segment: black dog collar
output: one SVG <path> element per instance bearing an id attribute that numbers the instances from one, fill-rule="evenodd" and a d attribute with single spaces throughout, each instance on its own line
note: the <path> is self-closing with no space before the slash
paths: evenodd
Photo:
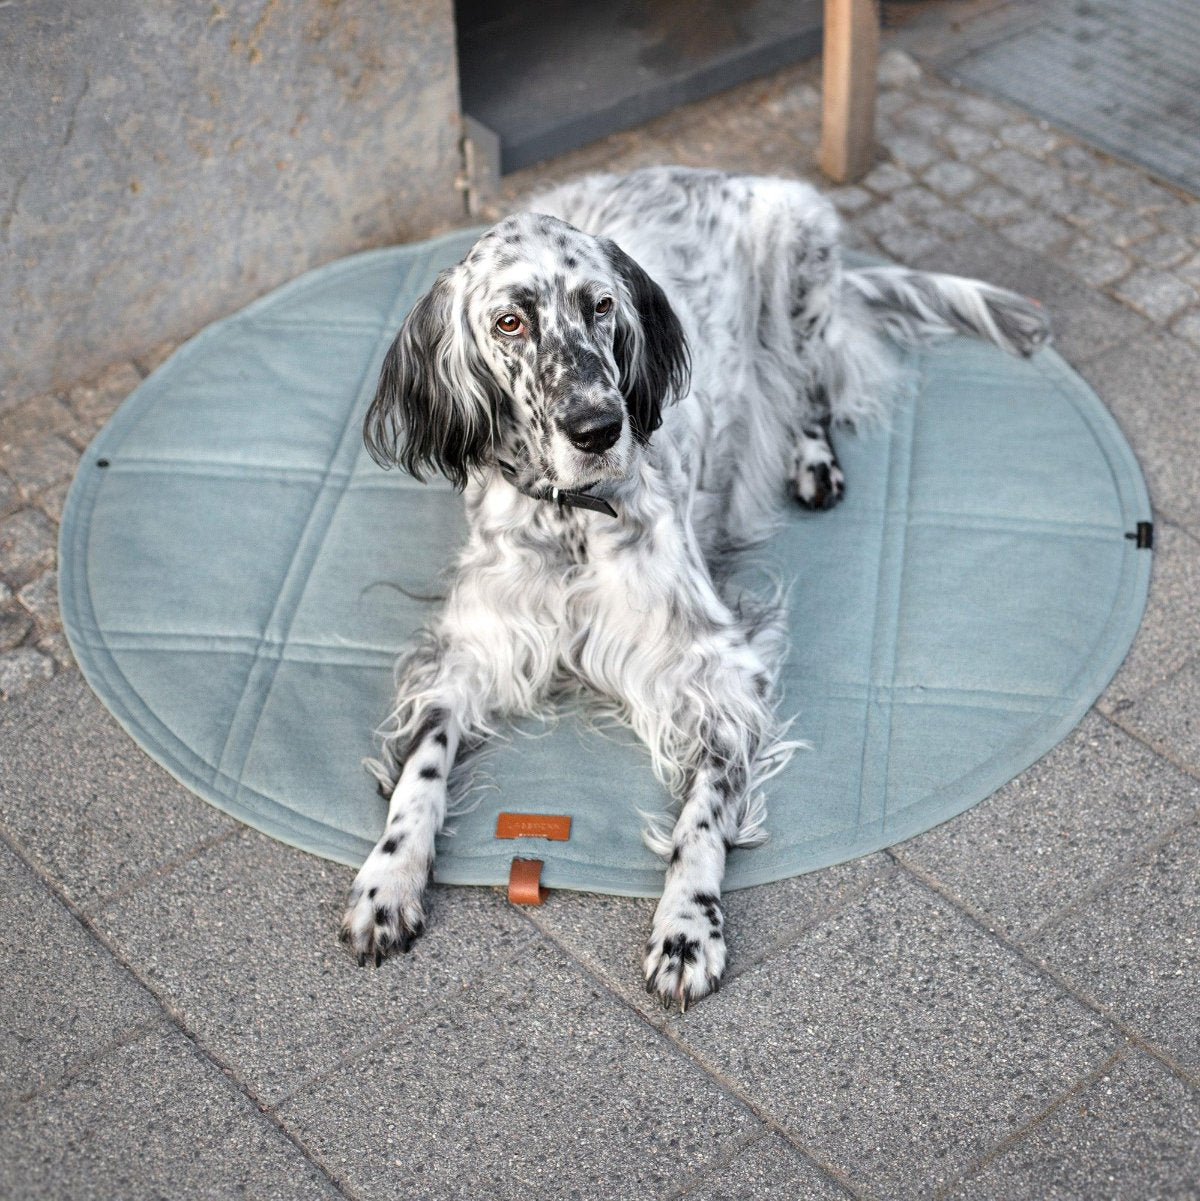
<path id="1" fill-rule="evenodd" d="M 531 499 L 556 502 L 560 507 L 581 508 L 604 513 L 614 518 L 619 515 L 608 500 L 592 495 L 585 490 L 575 491 L 553 488 L 537 493 L 528 491 L 519 484 L 515 470 L 505 463 L 499 463 L 501 472 L 509 483 L 517 490 Z"/>
<path id="2" fill-rule="evenodd" d="M 617 518 L 617 513 L 608 500 L 580 491 L 564 491 L 554 487 L 546 498 L 557 502 L 561 506 L 581 508 L 605 513 L 613 518 Z"/>

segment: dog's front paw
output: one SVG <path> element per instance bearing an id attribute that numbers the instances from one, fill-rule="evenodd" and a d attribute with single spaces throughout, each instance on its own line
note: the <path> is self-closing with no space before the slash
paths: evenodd
<path id="1" fill-rule="evenodd" d="M 339 936 L 356 956 L 359 966 L 364 966 L 372 957 L 377 967 L 393 952 L 407 953 L 413 941 L 424 931 L 425 915 L 422 899 L 431 864 L 427 857 L 402 852 L 393 839 L 385 838 L 375 847 L 359 872 L 350 890 Z"/>
<path id="2" fill-rule="evenodd" d="M 688 901 L 662 899 L 657 909 L 643 965 L 647 992 L 658 997 L 668 1010 L 674 1002 L 684 1011 L 689 1004 L 718 989 L 726 964 L 726 949 L 723 934 L 723 919 L 718 898 L 710 894 L 697 894 Z"/>
<path id="3" fill-rule="evenodd" d="M 829 510 L 840 501 L 844 492 L 844 475 L 837 463 L 815 462 L 799 466 L 791 481 L 791 490 L 793 498 L 804 507 L 813 510 Z"/>

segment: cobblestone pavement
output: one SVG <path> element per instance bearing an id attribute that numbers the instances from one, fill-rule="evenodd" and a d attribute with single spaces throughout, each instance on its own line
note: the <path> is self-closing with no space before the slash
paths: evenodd
<path id="1" fill-rule="evenodd" d="M 349 871 L 274 843 L 202 804 L 147 760 L 105 714 L 72 666 L 55 611 L 55 536 L 66 487 L 80 449 L 168 346 L 60 395 L 35 397 L 0 412 L 0 880 L 6 980 L 0 992 L 0 1196 L 683 1197 L 1194 1198 L 1200 1182 L 1200 436 L 1200 204 L 1008 107 L 942 83 L 893 50 L 881 67 L 880 162 L 862 183 L 833 192 L 855 243 L 914 264 L 978 275 L 1040 296 L 1058 321 L 1058 345 L 1111 406 L 1140 455 L 1154 497 L 1157 538 L 1150 609 L 1130 658 L 1082 726 L 1039 763 L 972 811 L 884 854 L 732 896 L 732 969 L 724 990 L 680 1017 L 653 1010 L 639 984 L 635 953 L 651 903 L 559 892 L 540 911 L 515 911 L 492 889 L 435 889 L 433 930 L 410 957 L 377 973 L 356 970 L 332 937 Z M 819 75 L 812 63 L 737 89 L 508 180 L 497 211 L 531 186 L 579 171 L 671 161 L 802 175 L 817 137 Z"/>

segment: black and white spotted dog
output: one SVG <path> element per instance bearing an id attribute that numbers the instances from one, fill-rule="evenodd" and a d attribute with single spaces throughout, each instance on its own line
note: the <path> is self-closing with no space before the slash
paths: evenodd
<path id="1" fill-rule="evenodd" d="M 409 314 L 387 357 L 365 425 L 366 444 L 380 463 L 442 473 L 464 490 L 470 530 L 444 610 L 398 667 L 399 696 L 375 770 L 390 800 L 387 828 L 353 883 L 341 932 L 361 963 L 407 949 L 426 921 L 422 901 L 457 753 L 488 735 L 499 716 L 539 713 L 555 692 L 582 684 L 605 700 L 646 741 L 655 771 L 681 804 L 672 831 L 648 831 L 647 840 L 667 861 L 664 885 L 643 959 L 648 990 L 682 1007 L 718 986 L 726 961 L 720 893 L 727 852 L 763 840 L 762 781 L 787 755 L 771 697 L 783 646 L 778 607 L 739 604 L 722 589 L 730 551 L 760 542 L 773 530 L 787 493 L 809 509 L 827 509 L 842 495 L 843 479 L 830 439 L 830 425 L 883 416 L 898 371 L 882 332 L 904 343 L 958 331 L 982 336 L 1011 352 L 1029 355 L 1048 335 L 1041 312 L 1014 294 L 974 281 L 889 267 L 848 270 L 840 262 L 836 211 L 805 183 L 663 168 L 584 179 L 552 190 L 484 234 L 460 264 L 445 271 Z"/>

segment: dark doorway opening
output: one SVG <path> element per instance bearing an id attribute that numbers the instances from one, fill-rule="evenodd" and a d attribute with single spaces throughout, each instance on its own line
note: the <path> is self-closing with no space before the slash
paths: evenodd
<path id="1" fill-rule="evenodd" d="M 523 0 L 513 3 L 456 0 L 462 111 L 498 137 L 500 171 L 507 173 L 643 121 L 683 104 L 820 53 L 822 0 L 592 0 Z"/>

